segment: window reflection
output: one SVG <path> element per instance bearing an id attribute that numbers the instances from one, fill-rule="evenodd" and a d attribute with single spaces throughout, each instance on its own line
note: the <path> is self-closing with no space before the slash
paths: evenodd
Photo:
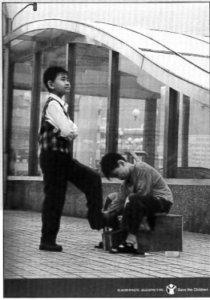
<path id="1" fill-rule="evenodd" d="M 200 167 L 210 168 L 210 106 L 208 102 L 204 98 L 201 102 L 194 99 L 190 99 L 190 112 L 189 135 L 189 166 L 193 166 Z"/>
<path id="2" fill-rule="evenodd" d="M 120 55 L 119 67 L 120 83 L 120 97 L 118 137 L 118 152 L 130 160 L 129 151 L 135 151 L 140 158 L 155 167 L 159 172 L 163 173 L 164 145 L 165 113 L 169 88 L 145 73 L 124 56 Z M 78 160 L 94 169 L 98 169 L 100 160 L 106 151 L 107 104 L 108 92 L 108 76 L 109 50 L 95 45 L 76 44 L 75 81 L 75 101 L 74 122 L 79 126 L 79 135 L 74 142 L 73 154 Z M 180 94 L 179 115 L 178 164 L 178 178 L 210 178 L 210 102 L 204 98 L 201 102 Z M 9 155 L 9 175 L 28 175 L 29 136 L 30 126 L 31 95 L 33 72 L 32 57 L 27 60 L 15 63 L 14 67 L 12 121 L 11 137 Z M 58 45 L 42 52 L 41 81 L 44 71 L 51 65 L 58 65 L 66 68 L 66 45 L 62 47 Z M 41 93 L 39 101 L 41 105 L 40 116 L 45 102 L 49 93 L 41 82 Z M 148 157 L 142 155 L 142 151 L 148 152 Z"/>
<path id="3" fill-rule="evenodd" d="M 179 178 L 210 178 L 210 111 L 210 106 L 207 100 L 198 101 L 195 99 L 190 98 L 182 94 L 180 101 L 180 105 L 179 140 L 179 156 L 178 160 Z"/>
<path id="4" fill-rule="evenodd" d="M 107 99 L 108 98 L 103 97 L 76 95 L 76 101 L 77 105 L 75 111 L 75 122 L 79 129 L 79 133 L 78 137 L 74 140 L 74 157 L 84 164 L 92 168 L 97 169 L 99 168 L 99 163 L 101 158 L 105 152 L 106 126 Z"/>
<path id="5" fill-rule="evenodd" d="M 105 152 L 107 103 L 108 89 L 108 62 L 109 52 L 107 49 L 93 45 L 81 44 L 76 44 L 76 64 L 75 93 L 75 107 L 74 120 L 79 129 L 79 134 L 77 138 L 74 142 L 74 157 L 84 164 L 92 168 L 97 169 L 99 168 L 99 163 L 101 158 Z"/>
<path id="6" fill-rule="evenodd" d="M 144 113 L 145 101 L 140 99 L 134 99 L 120 98 L 120 109 L 119 128 L 118 133 L 119 137 L 118 142 L 118 152 L 125 156 L 129 156 L 129 151 L 134 151 L 138 153 L 143 150 L 143 141 L 144 119 Z"/>
<path id="7" fill-rule="evenodd" d="M 21 63 L 16 63 L 14 68 L 13 97 L 12 123 L 11 134 L 11 138 L 9 158 L 9 166 L 8 175 L 21 175 L 25 176 L 28 175 L 28 166 L 29 144 L 30 118 L 31 89 L 32 83 L 32 60 Z"/>
<path id="8" fill-rule="evenodd" d="M 122 55 L 120 55 L 119 67 L 120 75 L 120 91 L 119 128 L 118 151 L 127 158 L 131 162 L 135 162 L 129 151 L 134 151 L 140 159 L 147 162 L 153 166 L 156 166 L 158 158 L 156 154 L 155 145 L 155 139 L 157 135 L 156 128 L 156 106 L 157 100 L 160 96 L 159 82 L 157 82 L 148 76 L 145 72 L 141 71 L 135 64 Z M 147 83 L 151 81 L 151 85 Z"/>

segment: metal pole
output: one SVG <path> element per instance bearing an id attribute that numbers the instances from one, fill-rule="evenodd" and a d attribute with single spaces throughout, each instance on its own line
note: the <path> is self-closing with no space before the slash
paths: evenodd
<path id="1" fill-rule="evenodd" d="M 10 30 L 12 30 L 13 22 L 17 15 L 19 14 L 29 6 L 33 5 L 31 6 L 33 6 L 33 11 L 37 11 L 37 3 L 31 3 L 29 4 L 24 7 L 19 11 L 15 14 L 11 21 L 11 25 Z"/>

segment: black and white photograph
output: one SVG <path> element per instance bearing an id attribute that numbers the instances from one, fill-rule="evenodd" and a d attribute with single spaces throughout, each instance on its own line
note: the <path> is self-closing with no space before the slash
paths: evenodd
<path id="1" fill-rule="evenodd" d="M 210 1 L 55 1 L 1 1 L 1 64 L 2 62 L 1 139 L 2 256 L 2 293 L 5 298 L 210 298 Z"/>

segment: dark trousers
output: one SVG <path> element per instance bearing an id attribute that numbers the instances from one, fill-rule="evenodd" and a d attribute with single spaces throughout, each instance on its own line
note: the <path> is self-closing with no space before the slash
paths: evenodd
<path id="1" fill-rule="evenodd" d="M 42 208 L 42 232 L 41 243 L 55 243 L 60 226 L 60 221 L 65 199 L 67 186 L 67 182 L 70 181 L 85 194 L 87 201 L 88 214 L 87 215 L 88 220 L 92 229 L 101 229 L 103 226 L 103 219 L 101 211 L 103 203 L 101 177 L 97 172 L 74 159 L 72 159 L 70 155 L 57 151 L 41 151 L 40 158 L 40 166 L 42 170 L 44 178 L 44 190 L 45 196 Z"/>
<path id="2" fill-rule="evenodd" d="M 157 213 L 168 213 L 171 207 L 172 203 L 161 198 L 157 198 L 150 195 L 144 196 L 142 196 L 135 194 L 129 196 L 129 203 L 127 203 L 125 208 L 124 209 L 122 221 L 122 227 L 128 231 L 129 232 L 135 235 L 137 232 L 140 224 L 141 224 L 143 217 L 147 217 L 149 223 L 152 229 L 154 229 L 155 223 L 155 216 L 153 216 Z"/>

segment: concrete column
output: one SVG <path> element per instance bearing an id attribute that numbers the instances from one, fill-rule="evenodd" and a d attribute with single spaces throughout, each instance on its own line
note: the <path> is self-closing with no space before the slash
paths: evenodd
<path id="1" fill-rule="evenodd" d="M 169 178 L 175 178 L 177 177 L 178 155 L 178 137 L 179 115 L 179 93 L 175 90 L 171 88 L 168 88 L 168 92 L 166 97 L 165 108 L 165 118 L 164 141 L 164 152 L 163 173 L 164 177 Z"/>
<path id="2" fill-rule="evenodd" d="M 148 155 L 143 158 L 143 160 L 153 167 L 155 166 L 155 145 L 156 125 L 156 115 L 157 103 L 157 99 L 147 98 L 145 101 L 145 106 L 144 125 L 143 144 L 143 149 Z"/>
<path id="3" fill-rule="evenodd" d="M 3 93 L 3 129 L 4 133 L 3 138 L 3 145 L 4 149 L 3 150 L 5 155 L 8 154 L 10 143 L 11 131 L 12 119 L 11 121 L 12 115 L 12 109 L 13 105 L 12 96 L 13 92 L 12 85 L 12 78 L 14 71 L 14 65 L 10 65 L 10 48 L 7 44 L 4 49 L 4 57 L 3 74 L 4 78 Z"/>
<path id="4" fill-rule="evenodd" d="M 163 160 L 164 138 L 165 118 L 165 105 L 166 91 L 166 87 L 161 87 L 160 92 L 161 92 L 161 96 L 160 99 L 157 100 L 157 107 L 156 126 L 156 146 L 157 158 L 155 164 L 155 168 L 161 172 L 163 171 Z"/>
<path id="5" fill-rule="evenodd" d="M 41 81 L 41 65 L 42 53 L 38 52 L 34 54 L 33 61 L 33 66 L 32 87 L 31 112 L 30 119 L 30 126 L 29 147 L 28 169 L 28 175 L 30 176 L 34 176 L 38 175 L 38 141 L 37 141 L 40 123 L 40 103 Z"/>
<path id="6" fill-rule="evenodd" d="M 117 152 L 118 150 L 118 137 L 119 115 L 119 91 L 120 83 L 119 62 L 119 53 L 110 50 L 109 55 L 109 65 L 108 86 L 108 90 L 109 88 L 108 95 L 107 116 L 107 121 L 106 142 L 106 153 L 111 152 Z"/>
<path id="7" fill-rule="evenodd" d="M 75 103 L 75 86 L 76 68 L 76 44 L 72 44 L 68 43 L 66 47 L 66 69 L 68 70 L 69 74 L 69 78 L 71 86 L 70 93 L 69 92 L 66 96 L 66 101 L 68 104 L 69 105 L 68 110 L 69 115 L 72 121 L 74 121 Z M 73 142 L 71 142 L 71 153 L 73 153 Z"/>
<path id="8" fill-rule="evenodd" d="M 10 46 L 9 44 L 4 46 L 3 72 L 3 80 L 4 78 L 3 85 L 3 190 L 4 208 L 9 207 L 9 203 L 7 203 L 7 180 L 9 160 L 10 150 L 11 137 L 12 123 L 13 98 L 13 91 L 12 84 L 14 72 L 14 65 L 10 63 Z"/>
<path id="9" fill-rule="evenodd" d="M 181 166 L 184 167 L 188 167 L 188 154 L 189 136 L 189 128 L 190 110 L 190 99 L 188 96 L 184 95 L 183 96 L 183 114 L 182 119 L 182 140 L 181 159 Z"/>
<path id="10" fill-rule="evenodd" d="M 67 99 L 66 99 L 69 106 L 68 108 L 68 112 L 70 117 L 73 122 L 74 120 L 75 101 L 75 77 L 76 69 L 75 71 L 76 65 L 76 44 L 67 44 L 66 49 L 66 64 L 67 62 L 66 69 L 68 70 L 69 74 L 69 78 L 71 86 L 70 93 L 69 93 L 66 95 Z"/>

